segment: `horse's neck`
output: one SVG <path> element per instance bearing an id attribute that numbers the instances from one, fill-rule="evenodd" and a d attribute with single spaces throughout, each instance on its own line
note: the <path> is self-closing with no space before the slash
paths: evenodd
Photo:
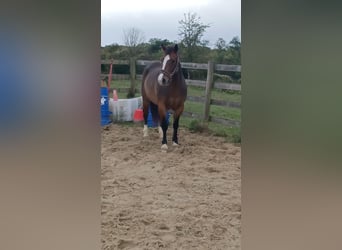
<path id="1" fill-rule="evenodd" d="M 184 81 L 184 78 L 183 73 L 179 62 L 178 69 L 178 71 L 176 73 L 176 80 L 180 82 Z"/>
<path id="2" fill-rule="evenodd" d="M 186 86 L 184 77 L 180 68 L 179 70 L 174 76 L 174 80 L 173 78 L 172 82 L 169 87 L 172 89 L 176 90 L 176 92 L 177 92 L 181 91 L 183 83 Z"/>

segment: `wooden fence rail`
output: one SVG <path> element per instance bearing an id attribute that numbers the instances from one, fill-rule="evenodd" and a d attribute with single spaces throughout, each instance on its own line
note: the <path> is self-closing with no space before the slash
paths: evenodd
<path id="1" fill-rule="evenodd" d="M 186 69 L 207 70 L 207 81 L 185 79 L 187 84 L 187 85 L 205 88 L 205 93 L 204 97 L 192 96 L 188 96 L 187 100 L 195 102 L 199 102 L 204 104 L 203 115 L 183 111 L 184 116 L 200 119 L 205 122 L 209 122 L 209 121 L 230 126 L 240 126 L 240 121 L 210 116 L 210 105 L 216 105 L 234 108 L 240 108 L 241 106 L 240 102 L 235 102 L 211 99 L 211 92 L 213 88 L 223 90 L 241 91 L 241 84 L 235 83 L 226 83 L 214 81 L 214 71 L 220 71 L 241 72 L 241 65 L 234 65 L 214 64 L 211 60 L 207 64 L 201 63 L 181 62 L 182 68 Z M 135 60 L 131 58 L 130 60 L 101 60 L 101 64 L 105 64 L 128 65 L 130 69 L 130 74 L 113 74 L 111 79 L 127 80 L 131 81 L 131 88 L 116 88 L 118 92 L 126 92 L 130 91 L 139 93 L 140 89 L 136 88 L 135 80 L 142 80 L 142 74 L 136 74 L 136 65 L 146 66 L 154 62 L 149 60 Z M 106 77 L 108 74 L 101 74 L 101 77 Z"/>
<path id="2" fill-rule="evenodd" d="M 220 71 L 241 72 L 241 66 L 239 65 L 234 65 L 216 64 L 215 67 L 215 71 Z M 202 69 L 207 70 L 208 68 L 208 64 L 202 63 L 182 62 L 181 63 L 182 68 L 189 69 Z M 111 64 L 111 63 L 119 65 L 129 65 L 130 61 L 131 60 L 101 60 L 101 64 Z M 145 66 L 158 61 L 154 60 L 136 60 L 136 64 L 139 65 Z"/>

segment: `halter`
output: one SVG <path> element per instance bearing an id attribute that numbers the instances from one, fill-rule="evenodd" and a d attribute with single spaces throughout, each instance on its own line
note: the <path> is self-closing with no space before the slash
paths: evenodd
<path id="1" fill-rule="evenodd" d="M 176 66 L 175 67 L 172 73 L 169 74 L 167 71 L 163 70 L 161 70 L 161 74 L 162 73 L 165 75 L 171 80 L 175 73 L 177 73 L 177 72 L 179 68 L 179 56 L 177 56 Z"/>

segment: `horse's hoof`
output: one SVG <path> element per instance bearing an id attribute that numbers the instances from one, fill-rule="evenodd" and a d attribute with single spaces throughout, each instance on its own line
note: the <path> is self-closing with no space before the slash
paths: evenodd
<path id="1" fill-rule="evenodd" d="M 163 150 L 167 150 L 168 148 L 167 144 L 162 144 L 161 149 Z"/>
<path id="2" fill-rule="evenodd" d="M 179 144 L 175 142 L 173 142 L 172 145 L 175 146 L 179 146 Z"/>

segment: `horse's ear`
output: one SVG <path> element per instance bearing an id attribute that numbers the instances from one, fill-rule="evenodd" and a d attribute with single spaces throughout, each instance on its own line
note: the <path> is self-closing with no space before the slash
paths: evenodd
<path id="1" fill-rule="evenodd" d="M 174 49 L 175 53 L 179 52 L 178 51 L 178 46 L 179 45 L 175 44 Z"/>
<path id="2" fill-rule="evenodd" d="M 164 44 L 162 44 L 161 47 L 161 48 L 165 53 L 166 48 Z"/>

